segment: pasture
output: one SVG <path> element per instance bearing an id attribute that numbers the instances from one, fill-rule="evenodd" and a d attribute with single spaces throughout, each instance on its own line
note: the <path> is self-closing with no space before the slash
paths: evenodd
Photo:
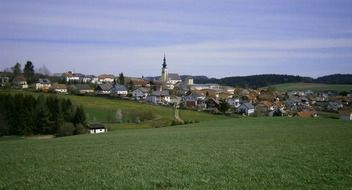
<path id="1" fill-rule="evenodd" d="M 268 118 L 239 118 L 204 122 L 195 124 L 161 128 L 119 130 L 99 135 L 83 135 L 41 140 L 6 137 L 0 138 L 0 189 L 156 189 L 307 189 L 351 189 L 352 185 L 352 122 L 328 119 Z"/>
<path id="2" fill-rule="evenodd" d="M 275 87 L 278 91 L 287 92 L 287 91 L 302 90 L 323 91 L 335 91 L 339 92 L 346 91 L 348 92 L 352 90 L 352 85 L 336 84 L 327 84 L 309 83 L 286 83 L 284 84 L 273 85 L 270 87 Z"/>

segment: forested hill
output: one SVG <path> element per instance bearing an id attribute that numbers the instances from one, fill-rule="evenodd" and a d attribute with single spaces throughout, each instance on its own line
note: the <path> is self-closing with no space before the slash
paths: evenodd
<path id="1" fill-rule="evenodd" d="M 288 83 L 295 83 L 300 82 L 313 83 L 336 84 L 352 84 L 352 74 L 337 74 L 320 77 L 316 79 L 310 77 L 306 77 L 290 75 L 268 74 L 264 74 L 262 75 L 240 76 L 220 78 L 222 79 L 210 78 L 203 76 L 193 76 L 194 80 L 194 83 L 198 84 L 211 83 L 218 83 L 224 85 L 243 87 L 255 88 L 268 86 L 277 84 Z M 187 76 L 180 76 L 183 78 Z"/>
<path id="2" fill-rule="evenodd" d="M 352 74 L 336 74 L 332 75 L 329 75 L 321 77 L 318 78 L 313 81 L 317 83 L 332 84 L 352 84 Z"/>

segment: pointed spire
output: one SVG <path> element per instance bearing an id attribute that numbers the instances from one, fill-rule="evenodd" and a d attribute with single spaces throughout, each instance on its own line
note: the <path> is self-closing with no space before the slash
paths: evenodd
<path id="1" fill-rule="evenodd" d="M 163 68 L 166 68 L 167 66 L 166 61 L 166 57 L 164 52 L 163 65 L 162 63 Z"/>

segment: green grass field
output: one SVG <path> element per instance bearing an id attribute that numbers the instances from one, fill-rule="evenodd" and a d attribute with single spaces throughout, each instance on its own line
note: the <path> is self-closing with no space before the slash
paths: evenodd
<path id="1" fill-rule="evenodd" d="M 308 83 L 287 83 L 283 84 L 273 85 L 271 86 L 274 87 L 279 91 L 287 92 L 288 91 L 299 90 L 303 90 L 322 91 L 327 91 L 329 90 L 341 92 L 342 91 L 346 91 L 348 92 L 352 90 L 352 85 L 332 84 L 334 85 L 326 84 Z"/>
<path id="2" fill-rule="evenodd" d="M 0 138 L 0 189 L 202 189 L 352 189 L 352 122 L 328 119 L 268 118 L 241 118 L 204 122 L 196 124 L 173 127 L 142 129 L 120 130 L 98 135 L 84 135 L 42 140 L 14 138 Z"/>

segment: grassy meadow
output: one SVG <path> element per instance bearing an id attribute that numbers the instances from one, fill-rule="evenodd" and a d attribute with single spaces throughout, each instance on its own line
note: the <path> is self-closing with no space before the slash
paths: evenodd
<path id="1" fill-rule="evenodd" d="M 166 126 L 170 125 L 174 117 L 174 109 L 171 107 L 155 105 L 152 104 L 140 103 L 128 100 L 124 100 L 116 98 L 107 97 L 87 96 L 63 95 L 58 94 L 56 95 L 48 93 L 39 93 L 29 91 L 13 90 L 9 90 L 7 91 L 0 91 L 2 93 L 11 93 L 15 94 L 18 93 L 31 94 L 35 96 L 39 96 L 41 94 L 48 96 L 57 96 L 65 98 L 69 98 L 73 104 L 78 105 L 82 105 L 86 113 L 88 123 L 89 122 L 99 122 L 104 123 L 112 130 L 120 129 L 137 128 L 148 128 L 152 127 L 156 123 L 160 123 Z M 193 111 L 187 110 L 179 110 L 179 114 L 184 121 L 200 122 L 205 121 L 215 120 L 228 118 L 220 115 L 215 115 L 202 112 Z M 132 115 L 136 113 L 150 113 L 154 118 L 148 120 L 137 123 L 133 120 Z M 124 122 L 121 123 L 116 121 L 116 113 L 119 109 L 122 113 Z"/>
<path id="2" fill-rule="evenodd" d="M 195 124 L 169 127 L 132 130 L 119 130 L 97 135 L 83 135 L 59 138 L 38 140 L 9 137 L 0 139 L 0 189 L 156 189 L 307 189 L 352 189 L 352 122 L 328 119 L 268 118 L 239 118 L 204 122 Z"/>
<path id="3" fill-rule="evenodd" d="M 289 91 L 298 90 L 303 90 L 322 91 L 329 91 L 329 90 L 341 92 L 342 91 L 346 91 L 348 92 L 352 90 L 352 85 L 334 84 L 327 84 L 309 83 L 286 83 L 284 84 L 272 85 L 272 87 L 274 87 L 279 91 L 285 92 Z"/>

